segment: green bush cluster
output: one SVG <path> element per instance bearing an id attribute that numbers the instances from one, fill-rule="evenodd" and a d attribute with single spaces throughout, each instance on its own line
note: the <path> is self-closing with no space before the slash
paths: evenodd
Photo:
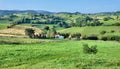
<path id="1" fill-rule="evenodd" d="M 89 35 L 91 36 L 87 36 L 86 39 L 91 40 L 98 40 L 98 39 L 97 35 Z"/>
<path id="2" fill-rule="evenodd" d="M 101 31 L 100 34 L 103 35 L 108 32 L 105 31 Z"/>
<path id="3" fill-rule="evenodd" d="M 26 30 L 25 28 L 25 33 L 28 37 L 29 35 L 29 38 L 34 38 L 34 36 L 35 30 L 34 30 L 31 28 L 27 28 Z"/>
<path id="4" fill-rule="evenodd" d="M 89 47 L 88 44 L 83 44 L 83 52 L 86 54 L 95 54 L 99 51 L 98 50 L 96 45 Z"/>
<path id="5" fill-rule="evenodd" d="M 73 33 L 75 34 L 70 34 L 69 39 L 78 40 L 80 40 L 81 34 L 79 33 Z"/>
<path id="6" fill-rule="evenodd" d="M 120 41 L 120 36 L 112 35 L 108 36 L 101 36 L 101 40 L 108 41 L 106 40 L 111 40 Z"/>
<path id="7" fill-rule="evenodd" d="M 80 38 L 81 34 L 79 33 L 75 33 L 70 35 L 73 37 Z"/>
<path id="8" fill-rule="evenodd" d="M 68 38 L 70 34 L 71 33 L 58 33 L 63 36 L 65 37 L 63 38 Z"/>

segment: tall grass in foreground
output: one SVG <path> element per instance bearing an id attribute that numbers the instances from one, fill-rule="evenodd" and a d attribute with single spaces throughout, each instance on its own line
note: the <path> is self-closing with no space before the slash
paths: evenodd
<path id="1" fill-rule="evenodd" d="M 0 44 L 33 44 L 38 43 L 49 42 L 53 42 L 54 40 L 50 39 L 37 39 L 25 38 L 21 38 L 17 37 L 19 38 L 9 37 L 0 37 Z M 56 40 L 56 41 L 60 41 L 58 40 Z"/>
<path id="2" fill-rule="evenodd" d="M 120 48 L 120 44 L 117 42 L 111 42 L 105 41 L 107 42 L 99 41 L 63 41 L 58 42 L 54 41 L 56 42 L 48 42 L 29 44 L 18 44 L 20 45 L 12 44 L 1 44 L 0 47 L 0 69 L 119 69 L 120 67 L 120 54 L 119 56 Z M 99 51 L 97 54 L 85 54 L 83 53 L 83 49 L 82 45 L 87 43 L 91 46 L 96 44 Z"/>

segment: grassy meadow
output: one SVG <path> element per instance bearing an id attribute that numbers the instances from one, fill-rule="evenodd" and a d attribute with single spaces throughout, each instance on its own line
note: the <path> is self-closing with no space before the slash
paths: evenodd
<path id="1" fill-rule="evenodd" d="M 119 69 L 120 67 L 120 54 L 119 56 L 120 48 L 120 43 L 111 41 L 105 41 L 107 42 L 101 41 L 88 41 L 90 40 L 83 41 L 85 40 L 77 41 L 70 41 L 66 40 L 52 41 L 41 42 L 39 39 L 39 42 L 35 43 L 34 42 L 22 44 L 0 44 L 0 69 Z M 93 45 L 97 45 L 98 51 L 98 53 L 96 54 L 85 54 L 84 55 L 82 45 L 84 44 L 88 44 L 89 46 Z M 24 41 L 27 39 L 19 39 Z M 31 40 L 34 41 L 36 40 Z M 30 40 L 29 38 L 28 40 Z"/>
<path id="2" fill-rule="evenodd" d="M 9 24 L 4 24 L 0 23 L 0 31 L 2 29 L 6 29 Z"/>
<path id="3" fill-rule="evenodd" d="M 108 34 L 112 34 L 110 35 L 114 34 L 119 35 L 120 31 L 120 27 L 118 26 L 90 26 L 92 27 L 88 26 L 86 27 L 74 27 L 66 29 L 60 30 L 57 32 L 64 33 L 72 33 L 70 34 L 77 33 L 81 33 L 83 35 L 100 35 L 100 32 L 105 31 L 107 32 L 106 35 Z M 116 31 L 113 33 L 111 33 L 111 31 Z"/>

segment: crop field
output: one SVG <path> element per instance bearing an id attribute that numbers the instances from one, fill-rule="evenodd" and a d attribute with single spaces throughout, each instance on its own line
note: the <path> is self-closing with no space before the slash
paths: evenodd
<path id="1" fill-rule="evenodd" d="M 20 42 L 30 40 L 35 42 L 21 44 L 0 44 L 0 69 L 119 69 L 120 67 L 120 54 L 119 56 L 120 50 L 120 43 L 112 41 L 92 41 L 88 40 L 84 41 L 85 40 L 78 41 L 58 40 L 60 41 L 47 40 L 43 42 L 41 39 L 38 43 L 37 41 L 39 40 L 32 39 L 24 39 L 22 37 Z M 96 45 L 97 45 L 98 53 L 96 54 L 84 54 L 83 51 L 83 44 L 88 44 L 89 46 Z M 17 38 L 14 38 L 10 40 L 13 41 Z M 6 38 L 2 38 L 5 40 L 5 39 L 7 40 Z"/>

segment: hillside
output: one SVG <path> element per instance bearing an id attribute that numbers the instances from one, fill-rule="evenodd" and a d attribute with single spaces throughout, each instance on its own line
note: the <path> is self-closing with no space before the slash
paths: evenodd
<path id="1" fill-rule="evenodd" d="M 39 28 L 27 26 L 15 25 L 17 26 L 11 27 L 13 28 L 8 28 L 0 30 L 0 36 L 5 36 L 18 37 L 26 37 L 25 32 L 26 27 L 27 28 L 31 28 L 35 30 L 35 34 L 38 34 L 42 32 Z"/>
<path id="2" fill-rule="evenodd" d="M 51 29 L 55 29 L 57 31 L 61 33 L 78 33 L 78 32 L 82 34 L 82 36 L 92 36 L 90 35 L 100 36 L 101 34 L 101 32 L 107 32 L 103 35 L 105 36 L 112 35 L 112 36 L 116 35 L 119 36 L 120 34 L 119 29 L 120 29 L 119 25 L 120 27 L 120 17 L 119 12 L 110 12 L 112 13 L 108 12 L 104 13 L 105 12 L 101 13 L 89 14 L 84 14 L 77 12 L 74 13 L 62 12 L 50 14 L 40 13 L 41 12 L 47 12 L 45 11 L 41 11 L 26 10 L 26 11 L 22 12 L 24 11 L 18 11 L 21 13 L 13 13 L 9 15 L 6 15 L 0 16 L 0 26 L 1 32 L 0 30 L 1 36 L 5 35 L 3 36 L 15 36 L 13 35 L 25 36 L 25 35 L 24 31 L 26 26 L 29 27 L 31 26 L 35 28 L 36 27 L 38 29 L 42 29 L 47 26 Z M 5 28 L 9 25 L 18 25 L 14 27 L 13 28 L 7 29 Z M 47 34 L 47 31 L 44 32 Z M 3 13 L 5 11 L 4 9 Z M 7 12 L 9 12 L 8 10 Z M 37 11 L 37 15 L 36 13 Z M 31 12 L 33 13 L 30 13 Z M 117 14 L 119 15 L 116 15 Z"/>
<path id="3" fill-rule="evenodd" d="M 106 35 L 108 34 L 115 35 L 119 35 L 120 37 L 120 27 L 118 26 L 97 26 L 91 27 L 87 26 L 89 27 L 74 27 L 66 29 L 60 30 L 57 32 L 64 33 L 72 33 L 70 34 L 77 33 L 81 33 L 83 35 L 88 35 L 86 36 L 93 35 L 100 35 L 100 32 L 105 31 L 107 32 Z M 116 31 L 113 33 L 111 33 L 111 31 Z"/>
<path id="4" fill-rule="evenodd" d="M 42 10 L 0 10 L 0 16 L 13 14 L 19 14 L 30 13 L 39 14 L 37 13 L 46 14 L 52 14 L 53 12 L 46 11 Z"/>

